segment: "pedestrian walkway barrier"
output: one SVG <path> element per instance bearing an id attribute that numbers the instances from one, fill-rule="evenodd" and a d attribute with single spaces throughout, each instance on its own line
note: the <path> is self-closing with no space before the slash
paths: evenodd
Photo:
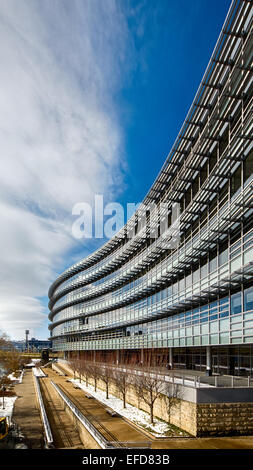
<path id="1" fill-rule="evenodd" d="M 45 433 L 45 436 L 46 446 L 50 448 L 54 447 L 53 442 L 53 438 L 50 426 L 46 412 L 42 396 L 38 377 L 34 374 L 34 380 L 36 393 L 38 401 L 43 425 Z"/>
<path id="2" fill-rule="evenodd" d="M 103 428 L 102 423 L 97 422 L 111 440 L 106 438 L 89 420 L 76 406 L 63 391 L 58 385 L 51 381 L 51 383 L 64 402 L 69 408 L 76 417 L 87 430 L 96 441 L 102 449 L 114 448 L 147 448 L 149 445 L 149 443 L 135 443 L 121 442 L 114 440 L 115 438 L 107 429 Z M 127 446 L 131 444 L 130 447 Z M 137 445 L 140 444 L 140 447 Z"/>

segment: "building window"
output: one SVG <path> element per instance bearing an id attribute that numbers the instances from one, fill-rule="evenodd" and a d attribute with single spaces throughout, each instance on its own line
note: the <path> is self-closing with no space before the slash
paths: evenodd
<path id="1" fill-rule="evenodd" d="M 249 310 L 253 310 L 253 286 L 244 291 L 244 309 L 245 311 Z"/>
<path id="2" fill-rule="evenodd" d="M 231 196 L 232 196 L 240 189 L 241 185 L 241 166 L 239 166 L 233 175 L 231 179 Z"/>
<path id="3" fill-rule="evenodd" d="M 239 292 L 237 293 L 232 295 L 231 298 L 231 315 L 237 314 L 241 313 L 242 309 L 241 292 Z"/>
<path id="4" fill-rule="evenodd" d="M 219 266 L 221 266 L 228 261 L 228 249 L 223 250 L 225 251 L 220 252 L 219 257 Z"/>
<path id="5" fill-rule="evenodd" d="M 209 268 L 210 272 L 212 272 L 217 269 L 217 256 L 216 256 L 212 259 L 210 259 L 209 264 Z"/>
<path id="6" fill-rule="evenodd" d="M 250 178 L 253 173 L 253 151 L 251 151 L 244 162 L 244 182 L 245 182 Z"/>

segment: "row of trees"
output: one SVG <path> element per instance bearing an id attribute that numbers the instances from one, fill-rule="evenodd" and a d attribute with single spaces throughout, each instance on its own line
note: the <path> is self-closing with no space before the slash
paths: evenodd
<path id="1" fill-rule="evenodd" d="M 123 402 L 123 407 L 126 407 L 127 392 L 133 387 L 137 395 L 139 403 L 142 401 L 148 406 L 150 414 L 150 420 L 153 425 L 154 419 L 154 405 L 158 398 L 163 395 L 167 405 L 169 418 L 173 407 L 177 405 L 179 399 L 183 397 L 178 385 L 165 380 L 165 376 L 159 370 L 155 371 L 149 367 L 143 367 L 141 371 L 129 366 L 115 366 L 111 364 L 103 364 L 92 362 L 88 362 L 78 358 L 74 358 L 68 361 L 74 373 L 74 378 L 79 378 L 80 382 L 85 376 L 86 386 L 88 386 L 90 378 L 93 382 L 95 391 L 97 391 L 98 380 L 104 381 L 106 393 L 106 398 L 109 399 L 109 385 L 112 384 L 117 388 L 119 395 Z"/>

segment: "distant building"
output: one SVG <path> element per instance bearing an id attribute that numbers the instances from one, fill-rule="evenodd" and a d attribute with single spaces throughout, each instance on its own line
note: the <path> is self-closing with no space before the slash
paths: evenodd
<path id="1" fill-rule="evenodd" d="M 28 347 L 25 340 L 16 341 L 12 341 L 12 343 L 16 349 L 17 349 L 21 352 L 27 351 L 29 347 L 29 351 L 33 352 L 37 351 L 41 351 L 42 349 L 47 348 L 51 349 L 53 343 L 49 340 L 40 340 L 35 338 L 31 338 L 28 342 Z"/>

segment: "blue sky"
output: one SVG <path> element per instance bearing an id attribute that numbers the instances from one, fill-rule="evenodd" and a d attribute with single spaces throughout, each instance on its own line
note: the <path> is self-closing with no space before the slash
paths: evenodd
<path id="1" fill-rule="evenodd" d="M 50 284 L 60 272 L 102 244 L 104 240 L 75 240 L 70 229 L 73 223 L 72 208 L 75 203 L 83 201 L 92 203 L 95 194 L 103 194 L 106 202 L 118 201 L 125 206 L 129 202 L 140 202 L 155 179 L 181 127 L 211 55 L 230 4 L 229 0 L 157 0 L 21 0 L 0 0 L 0 104 L 2 111 L 0 118 L 0 146 L 1 150 L 0 197 L 1 224 L 0 237 L 1 260 L 0 275 L 0 328 L 17 340 L 23 337 L 25 329 L 30 329 L 32 336 L 43 338 L 47 336 L 47 291 Z"/>

